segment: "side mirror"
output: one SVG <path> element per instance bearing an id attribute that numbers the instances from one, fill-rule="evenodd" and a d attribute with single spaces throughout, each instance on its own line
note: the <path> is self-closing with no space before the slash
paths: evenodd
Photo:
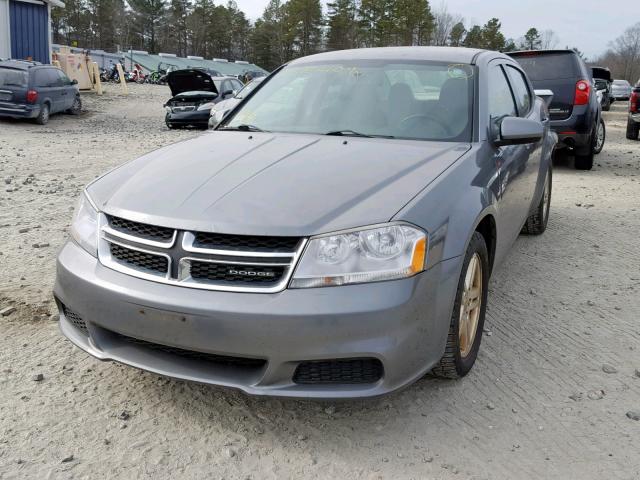
<path id="1" fill-rule="evenodd" d="M 71 79 L 71 84 L 73 85 L 77 85 L 78 83 L 77 79 L 73 79 L 72 81 Z"/>
<path id="2" fill-rule="evenodd" d="M 234 93 L 234 91 L 232 90 L 227 90 L 222 93 L 222 97 L 225 98 L 230 95 L 233 95 Z"/>
<path id="3" fill-rule="evenodd" d="M 533 143 L 540 141 L 544 133 L 544 128 L 542 123 L 524 118 L 514 117 L 504 117 L 499 123 L 499 133 L 494 141 L 495 146 L 517 145 Z"/>
<path id="4" fill-rule="evenodd" d="M 554 94 L 552 90 L 546 89 L 536 89 L 535 91 L 535 95 L 541 98 L 545 103 L 547 107 L 548 109 L 554 96 Z"/>

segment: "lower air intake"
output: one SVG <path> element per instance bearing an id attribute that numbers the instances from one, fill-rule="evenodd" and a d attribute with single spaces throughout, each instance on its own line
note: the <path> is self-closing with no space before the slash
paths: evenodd
<path id="1" fill-rule="evenodd" d="M 67 306 L 63 305 L 62 310 L 63 308 L 63 313 L 67 320 L 76 328 L 86 334 L 88 334 L 88 330 L 85 321 L 81 318 L 79 314 L 69 309 Z"/>
<path id="2" fill-rule="evenodd" d="M 294 373 L 293 381 L 298 384 L 361 384 L 374 383 L 382 378 L 383 370 L 382 364 L 379 360 L 371 358 L 364 358 L 360 359 L 345 359 L 314 361 L 301 362 Z"/>

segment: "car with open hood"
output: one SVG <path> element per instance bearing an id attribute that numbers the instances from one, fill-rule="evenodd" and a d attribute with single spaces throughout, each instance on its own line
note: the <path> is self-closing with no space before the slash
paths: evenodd
<path id="1" fill-rule="evenodd" d="M 167 74 L 167 83 L 171 91 L 172 97 L 164 106 L 166 112 L 165 123 L 170 128 L 190 126 L 197 127 L 207 127 L 212 106 L 219 102 L 232 97 L 244 86 L 236 77 L 214 76 L 207 70 L 193 68 L 172 71 Z"/>
<path id="2" fill-rule="evenodd" d="M 615 99 L 612 93 L 611 87 L 613 79 L 610 70 L 605 67 L 591 67 L 594 83 L 596 90 L 600 96 L 601 106 L 603 111 L 609 111 L 612 103 Z"/>
<path id="3" fill-rule="evenodd" d="M 250 394 L 292 397 L 335 398 L 377 396 L 405 387 L 429 372 L 445 378 L 459 378 L 471 371 L 480 347 L 491 276 L 520 234 L 542 234 L 549 218 L 552 182 L 551 155 L 558 137 L 549 128 L 550 91 L 536 93 L 518 62 L 498 52 L 460 48 L 398 47 L 330 52 L 293 60 L 272 74 L 215 128 L 197 137 L 148 153 L 96 179 L 84 189 L 72 222 L 71 237 L 59 253 L 54 294 L 62 333 L 73 343 L 98 359 L 115 361 L 171 377 L 240 389 Z"/>

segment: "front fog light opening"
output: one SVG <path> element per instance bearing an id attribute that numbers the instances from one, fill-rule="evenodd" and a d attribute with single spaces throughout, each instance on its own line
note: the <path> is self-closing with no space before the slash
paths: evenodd
<path id="1" fill-rule="evenodd" d="M 427 234 L 422 230 L 413 226 L 402 224 L 391 224 L 359 230 L 320 236 L 310 239 L 290 283 L 290 288 L 305 288 L 364 283 L 407 278 L 422 272 L 425 268 L 427 245 Z"/>

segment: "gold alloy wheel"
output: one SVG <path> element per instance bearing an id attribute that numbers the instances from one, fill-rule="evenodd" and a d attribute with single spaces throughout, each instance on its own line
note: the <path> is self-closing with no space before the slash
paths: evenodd
<path id="1" fill-rule="evenodd" d="M 465 276 L 460 308 L 459 325 L 459 347 L 461 356 L 466 357 L 470 352 L 473 346 L 479 321 L 482 303 L 482 263 L 479 253 L 474 253 L 473 257 L 470 259 Z"/>

